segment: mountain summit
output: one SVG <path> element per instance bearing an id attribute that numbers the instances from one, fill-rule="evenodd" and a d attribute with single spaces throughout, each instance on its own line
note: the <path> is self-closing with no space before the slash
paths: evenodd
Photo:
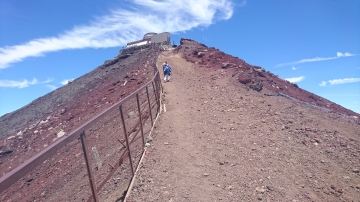
<path id="1" fill-rule="evenodd" d="M 256 201 L 350 201 L 359 199 L 360 179 L 360 135 L 359 114 L 340 106 L 282 79 L 261 67 L 248 64 L 243 60 L 189 39 L 181 39 L 180 44 L 177 48 L 149 45 L 121 50 L 118 56 L 96 68 L 91 72 L 13 112 L 0 118 L 1 145 L 0 168 L 2 176 L 53 142 L 58 135 L 70 132 L 141 86 L 153 75 L 154 71 L 148 64 L 156 58 L 160 73 L 165 60 L 173 69 L 171 82 L 163 83 L 164 92 L 162 96 L 162 101 L 166 108 L 156 125 L 148 152 L 140 166 L 134 185 L 130 191 L 128 201 Z M 82 200 L 73 196 L 77 194 L 66 188 L 70 179 L 49 174 L 48 179 L 55 181 L 69 192 L 61 197 L 73 200 Z M 55 188 L 44 195 L 36 188 L 16 191 L 27 196 L 26 190 L 43 200 L 60 197 Z M 119 185 L 115 178 L 103 191 L 102 200 L 116 200 L 122 197 L 111 192 Z M 58 170 L 72 168 L 64 162 L 56 161 Z M 29 184 L 40 176 L 32 175 L 32 179 L 24 184 Z M 72 181 L 72 186 L 84 186 Z M 98 134 L 99 137 L 106 139 L 106 134 Z"/>

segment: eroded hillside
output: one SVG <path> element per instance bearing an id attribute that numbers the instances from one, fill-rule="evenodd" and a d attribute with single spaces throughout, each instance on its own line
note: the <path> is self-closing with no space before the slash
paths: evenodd
<path id="1" fill-rule="evenodd" d="M 153 78 L 155 71 L 153 63 L 159 54 L 160 47 L 150 46 L 123 50 L 113 59 L 108 61 L 83 76 L 52 92 L 35 100 L 26 106 L 12 113 L 7 114 L 0 119 L 1 126 L 0 151 L 0 163 L 1 177 L 51 145 L 56 141 L 96 116 L 139 88 Z M 79 173 L 85 170 L 83 162 L 84 158 L 81 151 L 81 145 L 78 141 L 74 141 L 51 158 L 45 161 L 42 166 L 22 179 L 8 190 L 6 194 L 2 193 L 1 201 L 38 200 L 48 201 L 60 198 L 58 190 L 70 190 L 73 185 L 77 189 L 88 186 L 85 180 L 85 185 L 80 183 Z M 109 120 L 103 120 L 90 130 L 95 134 L 91 136 L 97 139 L 88 141 L 89 145 L 95 147 L 94 141 L 100 142 L 106 148 L 113 149 L 109 151 L 102 151 L 107 155 L 117 151 L 122 145 L 117 141 L 123 137 L 110 136 L 119 129 L 119 112 L 115 110 Z M 71 197 L 75 201 L 82 200 L 82 196 L 78 196 L 71 190 L 66 194 L 61 194 L 64 200 Z M 112 125 L 111 130 L 104 127 L 105 122 Z M 76 179 L 71 185 L 64 183 Z M 113 142 L 118 144 L 112 148 Z M 86 196 L 90 193 L 81 193 Z M 98 143 L 97 148 L 101 148 Z"/>
<path id="2" fill-rule="evenodd" d="M 168 61 L 173 70 L 171 82 L 164 83 L 164 102 L 166 109 L 154 131 L 153 139 L 139 171 L 128 201 L 301 201 L 358 201 L 360 197 L 360 126 L 356 118 L 347 115 L 359 115 L 299 88 L 258 67 L 247 64 L 243 61 L 213 48 L 209 48 L 192 40 L 183 39 L 176 50 L 162 53 L 160 61 Z M 277 96 L 279 92 L 284 95 Z"/>

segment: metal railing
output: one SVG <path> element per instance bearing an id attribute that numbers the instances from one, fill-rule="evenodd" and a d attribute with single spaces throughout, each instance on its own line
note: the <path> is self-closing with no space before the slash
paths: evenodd
<path id="1" fill-rule="evenodd" d="M 134 175 L 134 168 L 138 162 L 136 161 L 143 151 L 146 143 L 145 136 L 151 129 L 154 124 L 154 119 L 160 111 L 160 94 L 162 89 L 160 76 L 156 64 L 156 58 L 152 63 L 156 74 L 143 86 L 106 110 L 46 148 L 7 174 L 0 178 L 0 192 L 4 197 L 19 194 L 18 199 L 11 200 L 23 200 L 19 193 L 20 188 L 26 189 L 29 193 L 32 190 L 41 189 L 42 184 L 48 183 L 40 179 L 34 183 L 34 178 L 26 179 L 22 179 L 33 175 L 37 176 L 44 173 L 51 173 L 41 178 L 49 180 L 56 181 L 57 186 L 62 186 L 65 193 L 74 189 L 81 190 L 76 193 L 87 193 L 87 196 L 76 197 L 72 195 L 62 197 L 73 197 L 73 201 L 87 198 L 87 201 L 99 201 L 99 193 L 109 180 L 121 166 L 122 171 L 131 170 L 131 175 L 122 177 L 121 179 L 131 179 Z M 74 181 L 85 183 L 81 175 L 88 175 L 88 185 L 83 184 L 84 187 L 89 186 L 91 191 L 87 191 L 81 188 L 71 188 L 71 185 L 63 185 L 63 181 Z M 70 171 L 64 174 L 59 171 L 59 163 L 63 162 L 67 167 L 71 167 Z M 80 149 L 79 143 L 80 141 L 85 163 L 78 159 Z M 35 193 L 36 195 L 51 195 L 42 190 Z M 128 157 L 130 169 L 127 169 L 125 164 Z M 38 186 L 31 189 L 26 184 L 33 183 L 33 186 Z M 47 167 L 43 165 L 48 162 L 52 163 Z M 120 134 L 122 130 L 124 138 L 122 140 Z M 38 169 L 34 174 L 28 174 Z M 55 169 L 55 171 L 49 171 L 49 169 Z M 75 173 L 73 169 L 79 169 Z M 93 158 L 90 152 L 94 153 Z M 7 198 L 0 198 L 1 201 Z M 14 190 L 9 190 L 10 186 Z M 130 111 L 126 116 L 123 115 Z M 86 173 L 84 168 L 86 164 Z M 137 136 L 140 132 L 141 136 Z"/>

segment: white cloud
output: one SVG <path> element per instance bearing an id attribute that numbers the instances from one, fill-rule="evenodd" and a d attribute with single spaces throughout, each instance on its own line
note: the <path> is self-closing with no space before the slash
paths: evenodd
<path id="1" fill-rule="evenodd" d="M 324 87 L 327 85 L 327 82 L 323 81 L 319 84 L 319 86 Z"/>
<path id="2" fill-rule="evenodd" d="M 337 56 L 335 57 L 318 57 L 307 59 L 302 59 L 298 61 L 286 63 L 277 64 L 276 67 L 279 67 L 293 65 L 305 63 L 314 62 L 329 60 L 337 59 L 342 57 L 346 57 L 355 56 L 355 54 L 352 54 L 347 52 L 345 53 L 337 52 Z"/>
<path id="3" fill-rule="evenodd" d="M 346 57 L 353 56 L 356 54 L 352 54 L 347 52 L 345 53 L 337 52 L 337 57 Z"/>
<path id="4" fill-rule="evenodd" d="M 34 78 L 33 79 L 32 81 L 27 81 L 29 80 L 25 79 L 22 81 L 6 80 L 0 80 L 0 87 L 4 87 L 17 88 L 23 88 L 27 87 L 31 85 L 34 85 L 38 83 L 38 80 Z"/>
<path id="5" fill-rule="evenodd" d="M 70 82 L 74 80 L 75 79 L 66 79 L 62 81 L 61 84 L 64 85 L 68 84 L 69 82 L 70 80 Z"/>
<path id="6" fill-rule="evenodd" d="M 188 30 L 200 26 L 208 26 L 219 20 L 228 20 L 233 14 L 233 10 L 234 4 L 229 0 L 206 0 L 202 1 L 182 0 L 165 0 L 161 1 L 147 0 L 131 0 L 135 4 L 132 10 L 115 9 L 111 11 L 109 15 L 99 17 L 93 22 L 88 25 L 75 26 L 72 30 L 65 32 L 54 37 L 43 38 L 39 38 L 22 44 L 11 46 L 0 47 L 0 69 L 8 67 L 10 64 L 21 61 L 28 57 L 37 57 L 42 56 L 46 53 L 56 51 L 70 49 L 95 48 L 102 48 L 122 46 L 129 42 L 140 39 L 146 32 L 161 32 L 165 31 L 174 33 Z"/>
<path id="7" fill-rule="evenodd" d="M 293 66 L 292 65 L 292 70 L 296 70 L 297 68 Z"/>
<path id="8" fill-rule="evenodd" d="M 337 79 L 329 80 L 328 82 L 332 85 L 336 85 L 350 83 L 360 82 L 360 78 L 344 78 L 342 79 Z"/>
<path id="9" fill-rule="evenodd" d="M 54 85 L 46 84 L 45 86 L 51 89 L 52 90 L 54 90 L 58 88 Z"/>
<path id="10" fill-rule="evenodd" d="M 284 80 L 290 81 L 288 82 L 295 83 L 300 82 L 306 78 L 304 76 L 300 76 L 300 77 L 287 78 Z"/>

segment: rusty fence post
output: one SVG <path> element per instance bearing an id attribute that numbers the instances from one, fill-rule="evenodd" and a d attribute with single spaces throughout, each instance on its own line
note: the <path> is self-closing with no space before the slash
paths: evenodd
<path id="1" fill-rule="evenodd" d="M 149 97 L 148 86 L 146 86 L 146 90 L 148 102 L 150 114 L 151 120 L 151 126 L 155 125 L 154 124 L 153 122 L 152 111 L 150 99 Z"/>
<path id="2" fill-rule="evenodd" d="M 89 181 L 93 197 L 94 201 L 97 202 L 99 201 L 98 196 L 96 191 L 95 180 L 90 164 L 89 158 L 86 141 L 85 136 L 85 131 L 83 131 L 80 136 L 81 141 L 84 155 L 86 163 L 86 165 L 88 173 Z"/>
<path id="3" fill-rule="evenodd" d="M 140 123 L 140 126 L 142 138 L 143 147 L 145 147 L 145 143 L 143 129 L 142 116 L 140 106 L 139 98 L 139 94 L 137 92 L 136 96 L 137 100 L 138 111 Z"/>
<path id="4" fill-rule="evenodd" d="M 121 117 L 124 130 L 125 139 L 126 141 L 126 145 L 128 152 L 129 159 L 132 173 L 132 176 L 134 176 L 134 171 L 133 164 L 130 151 L 130 147 L 127 133 L 126 129 L 125 122 L 123 114 L 122 105 L 120 105 L 119 108 Z"/>
<path id="5" fill-rule="evenodd" d="M 158 85 L 159 90 L 160 88 L 159 93 L 161 89 L 162 94 L 164 92 L 162 86 L 160 75 L 159 73 L 157 78 L 157 80 L 156 78 Z"/>
<path id="6" fill-rule="evenodd" d="M 157 93 L 157 91 L 155 86 L 157 86 L 153 83 L 155 82 L 152 82 L 153 90 L 154 90 L 155 98 L 157 105 L 157 113 L 159 113 L 160 105 L 159 99 L 161 98 L 158 98 Z"/>

